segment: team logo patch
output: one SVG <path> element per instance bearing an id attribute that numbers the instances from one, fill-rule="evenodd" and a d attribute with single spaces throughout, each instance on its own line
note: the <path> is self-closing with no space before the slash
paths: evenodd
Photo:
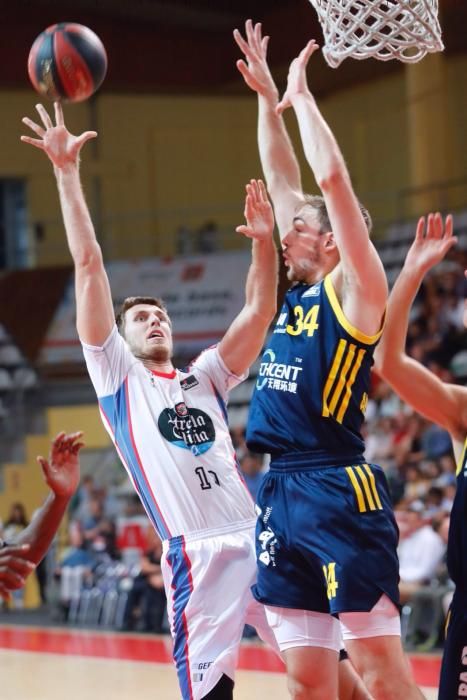
<path id="1" fill-rule="evenodd" d="M 175 411 L 179 417 L 184 417 L 188 415 L 188 410 L 186 404 L 183 402 L 181 402 L 175 405 Z"/>
<path id="2" fill-rule="evenodd" d="M 180 402 L 172 409 L 165 409 L 160 415 L 158 421 L 158 427 L 163 437 L 174 446 L 189 450 L 196 456 L 200 455 L 208 451 L 211 447 L 215 440 L 215 429 L 212 420 L 207 413 L 195 408 L 188 408 L 185 403 Z"/>
<path id="3" fill-rule="evenodd" d="M 199 382 L 194 375 L 191 375 L 181 381 L 180 384 L 181 388 L 185 391 L 199 385 Z"/>

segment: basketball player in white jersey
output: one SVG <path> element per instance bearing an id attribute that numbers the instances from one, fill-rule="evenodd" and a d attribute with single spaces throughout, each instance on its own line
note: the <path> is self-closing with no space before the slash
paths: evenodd
<path id="1" fill-rule="evenodd" d="M 218 345 L 205 351 L 185 370 L 176 370 L 172 363 L 172 325 L 163 302 L 151 297 L 127 298 L 115 324 L 109 281 L 80 184 L 78 160 L 82 145 L 98 134 L 89 131 L 76 138 L 66 130 L 60 105 L 55 104 L 55 126 L 43 105 L 37 105 L 41 126 L 26 118 L 22 120 L 39 138 L 21 137 L 26 142 L 44 150 L 54 167 L 69 247 L 75 264 L 77 326 L 89 372 L 97 394 L 102 419 L 157 532 L 163 541 L 163 571 L 180 688 L 183 700 L 222 700 L 232 698 L 234 671 L 244 622 L 254 625 L 263 637 L 269 636 L 263 609 L 253 598 L 250 589 L 256 574 L 254 535 L 255 516 L 253 503 L 239 472 L 227 425 L 226 402 L 229 390 L 247 376 L 247 370 L 259 353 L 276 310 L 277 257 L 273 239 L 274 217 L 262 182 L 251 181 L 247 188 L 245 211 L 247 223 L 236 230 L 252 239 L 252 261 L 246 284 L 246 303 Z"/>

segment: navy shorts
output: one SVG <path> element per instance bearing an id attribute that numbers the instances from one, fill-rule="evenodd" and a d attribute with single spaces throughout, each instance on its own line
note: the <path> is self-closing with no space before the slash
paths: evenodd
<path id="1" fill-rule="evenodd" d="M 455 592 L 448 614 L 446 636 L 442 662 L 439 693 L 438 700 L 458 700 L 458 698 L 467 696 L 467 615 L 466 592 Z"/>
<path id="2" fill-rule="evenodd" d="M 398 532 L 384 474 L 380 466 L 349 462 L 345 465 L 318 466 L 305 455 L 292 459 L 288 456 L 272 462 L 270 470 L 265 476 L 258 494 L 258 505 L 261 511 L 256 525 L 256 546 L 258 566 L 257 582 L 252 591 L 257 600 L 267 605 L 329 613 L 370 611 L 384 592 L 398 607 L 399 566 L 397 554 Z"/>

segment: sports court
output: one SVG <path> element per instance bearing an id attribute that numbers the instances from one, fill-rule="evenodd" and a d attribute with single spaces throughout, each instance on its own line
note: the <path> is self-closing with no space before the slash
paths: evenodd
<path id="1" fill-rule="evenodd" d="M 2 675 L 2 699 L 13 700 L 18 697 L 40 700 L 54 700 L 65 696 L 70 700 L 78 700 L 92 697 L 99 692 L 114 700 L 123 700 L 135 694 L 142 700 L 154 698 L 176 700 L 179 696 L 171 661 L 171 644 L 169 638 L 147 638 L 140 635 L 120 635 L 82 631 L 47 630 L 34 628 L 1 626 L 0 633 L 0 668 Z M 287 696 L 284 674 L 276 657 L 262 646 L 253 643 L 241 645 L 235 697 L 244 700 L 256 697 L 267 697 L 273 700 L 281 700 Z M 436 656 L 412 656 L 411 660 L 416 678 L 429 700 L 436 699 L 436 684 L 440 658 Z"/>

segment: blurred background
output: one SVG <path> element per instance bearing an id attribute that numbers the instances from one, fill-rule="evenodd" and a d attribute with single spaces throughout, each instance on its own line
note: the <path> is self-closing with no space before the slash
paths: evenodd
<path id="1" fill-rule="evenodd" d="M 231 33 L 249 18 L 263 23 L 263 32 L 270 35 L 270 66 L 282 91 L 290 62 L 310 38 L 323 39 L 316 14 L 307 0 L 77 0 L 17 2 L 1 2 L 3 33 L 0 51 L 0 513 L 3 534 L 25 525 L 46 494 L 35 456 L 46 453 L 51 439 L 59 430 L 84 430 L 87 448 L 82 454 L 83 482 L 57 540 L 40 571 L 4 616 L 39 607 L 42 617 L 69 624 L 90 624 L 129 629 L 166 629 L 159 597 L 149 590 L 150 603 L 132 602 L 141 583 L 140 590 L 160 589 L 157 571 L 159 550 L 101 423 L 75 331 L 73 278 L 51 165 L 41 152 L 20 143 L 23 116 L 34 117 L 37 97 L 28 81 L 26 63 L 32 41 L 48 24 L 70 20 L 89 26 L 100 36 L 108 52 L 109 70 L 101 90 L 85 103 L 65 106 L 65 118 L 72 133 L 95 129 L 99 137 L 84 147 L 82 169 L 84 189 L 107 265 L 116 303 L 131 293 L 154 294 L 165 298 L 173 320 L 177 365 L 182 366 L 202 348 L 218 340 L 243 302 L 244 279 L 249 262 L 249 242 L 234 232 L 243 219 L 244 183 L 261 174 L 256 141 L 256 100 L 234 66 L 240 55 Z M 335 71 L 318 54 L 309 66 L 309 83 L 345 155 L 357 194 L 373 215 L 375 240 L 392 284 L 414 235 L 417 217 L 430 211 L 453 212 L 459 244 L 425 282 L 412 312 L 408 351 L 446 381 L 464 382 L 467 375 L 467 345 L 462 323 L 467 256 L 467 5 L 464 0 L 439 0 L 445 50 L 414 65 L 348 59 Z M 407 644 L 428 649 L 440 643 L 441 616 L 452 590 L 444 566 L 447 525 L 455 487 L 455 467 L 449 435 L 412 413 L 376 376 L 366 415 L 367 460 L 381 463 L 388 477 L 401 529 L 401 570 Z M 242 468 L 254 494 L 268 461 L 249 453 L 242 438 L 257 367 L 253 367 L 249 380 L 233 391 L 229 408 L 232 433 Z M 305 165 L 293 114 L 285 115 L 302 167 L 305 189 L 318 190 Z M 281 273 L 280 296 L 287 285 Z"/>

